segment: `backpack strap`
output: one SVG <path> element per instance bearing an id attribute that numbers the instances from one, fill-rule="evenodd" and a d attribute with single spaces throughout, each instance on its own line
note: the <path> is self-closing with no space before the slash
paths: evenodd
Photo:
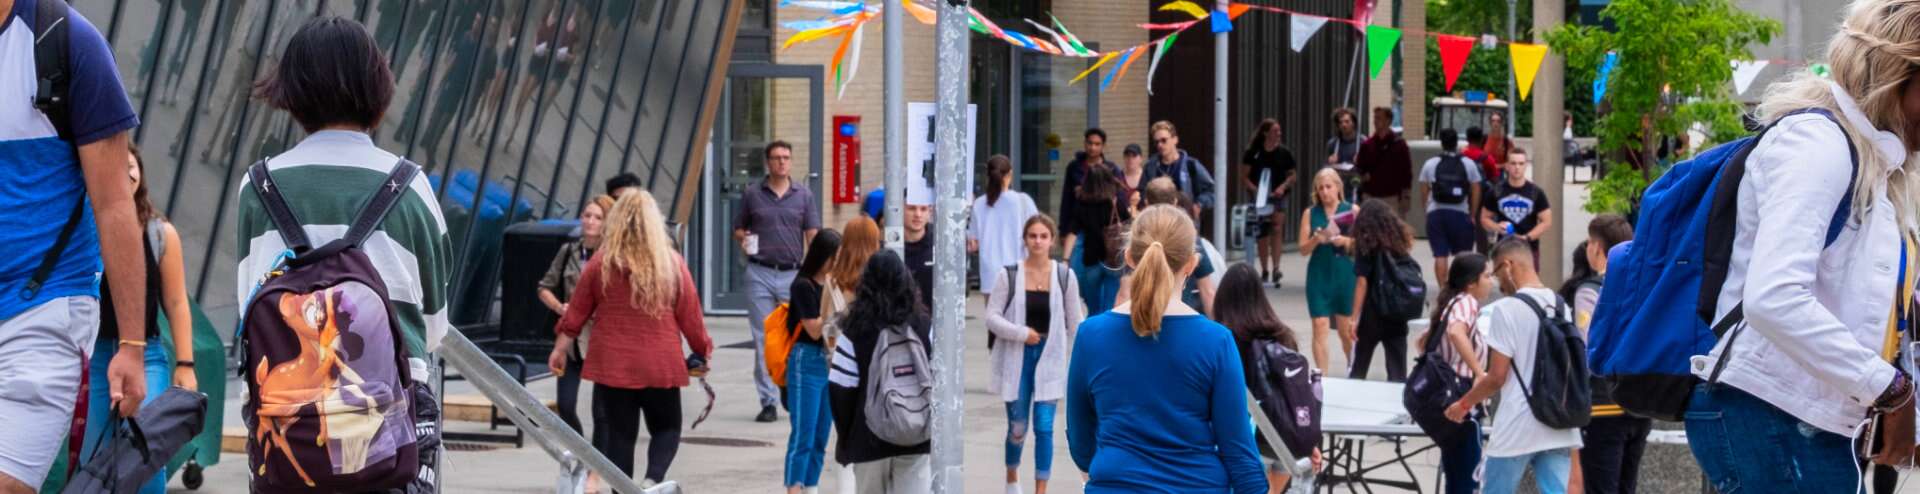
<path id="1" fill-rule="evenodd" d="M 37 88 L 33 100 L 33 106 L 46 116 L 53 125 L 61 139 L 70 143 L 74 137 L 70 112 L 70 60 L 68 19 L 69 5 L 63 0 L 38 0 L 33 31 L 35 38 L 34 51 Z"/>
<path id="2" fill-rule="evenodd" d="M 259 198 L 271 221 L 287 247 L 296 254 L 303 254 L 313 247 L 305 232 L 304 227 L 288 206 L 272 178 L 268 168 L 269 156 L 249 166 L 249 182 Z"/>
<path id="3" fill-rule="evenodd" d="M 392 168 L 386 180 L 382 182 L 362 208 L 345 236 L 299 256 L 289 262 L 289 266 L 297 267 L 324 259 L 349 248 L 359 248 L 377 227 L 381 224 L 394 205 L 405 195 L 420 167 L 402 157 Z"/>
<path id="4" fill-rule="evenodd" d="M 1536 314 L 1540 321 L 1541 326 L 1543 331 L 1550 316 L 1544 310 L 1540 305 L 1529 296 L 1517 293 L 1512 297 L 1519 299 Z M 1519 372 L 1518 368 L 1513 368 L 1511 371 L 1518 381 L 1522 389 L 1524 395 L 1530 403 L 1532 399 L 1531 392 L 1523 372 Z M 1556 314 L 1551 317 L 1558 318 L 1558 308 L 1556 308 Z"/>
<path id="5" fill-rule="evenodd" d="M 1855 193 L 1852 185 L 1859 177 L 1859 153 L 1844 125 L 1831 111 L 1821 108 L 1808 108 L 1790 112 L 1770 124 L 1730 159 L 1716 181 L 1708 215 L 1700 290 L 1696 304 L 1698 316 L 1711 323 L 1714 335 L 1728 340 L 1709 377 L 1709 383 L 1715 383 L 1729 360 L 1738 334 L 1734 329 L 1744 321 L 1744 302 L 1737 303 L 1726 315 L 1717 321 L 1713 319 L 1719 296 L 1728 275 L 1733 240 L 1737 227 L 1737 212 L 1738 186 L 1743 179 L 1747 160 L 1764 136 L 1787 117 L 1805 114 L 1817 114 L 1833 122 L 1846 138 L 1851 169 L 1849 184 L 1830 221 L 1823 248 L 1833 246 L 1849 220 Z"/>
<path id="6" fill-rule="evenodd" d="M 1018 263 L 1004 267 L 1007 274 L 1006 282 L 1001 284 L 1000 289 L 1006 290 L 1010 287 L 1012 283 L 1023 282 L 1018 275 Z M 1000 314 L 1004 317 L 1010 308 L 1013 297 L 1013 293 L 1008 290 L 1006 300 L 1000 310 Z"/>

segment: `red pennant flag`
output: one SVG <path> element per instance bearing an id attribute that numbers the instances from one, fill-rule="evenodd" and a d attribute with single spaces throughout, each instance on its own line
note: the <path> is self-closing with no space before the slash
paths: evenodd
<path id="1" fill-rule="evenodd" d="M 1476 40 L 1471 37 L 1447 35 L 1436 35 L 1439 52 L 1442 60 L 1445 79 L 1446 91 L 1451 92 L 1457 79 L 1462 72 Z"/>
<path id="2" fill-rule="evenodd" d="M 1356 22 L 1356 25 L 1363 26 L 1371 23 L 1375 0 L 1356 0 L 1355 3 L 1353 20 Z"/>

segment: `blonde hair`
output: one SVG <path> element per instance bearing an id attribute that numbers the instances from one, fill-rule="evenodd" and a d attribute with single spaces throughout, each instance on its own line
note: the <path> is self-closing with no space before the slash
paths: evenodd
<path id="1" fill-rule="evenodd" d="M 834 286 L 846 292 L 854 292 L 860 281 L 861 276 L 871 256 L 881 248 L 881 236 L 878 226 L 872 219 L 865 216 L 856 216 L 844 225 L 840 247 L 834 258 L 829 261 L 825 270 L 831 278 Z"/>
<path id="2" fill-rule="evenodd" d="M 1906 115 L 1902 108 L 1902 88 L 1920 72 L 1920 0 L 1858 0 L 1851 4 L 1847 17 L 1830 41 L 1826 59 L 1830 60 L 1832 81 L 1858 103 L 1858 107 L 1873 126 L 1899 135 L 1911 154 L 1920 143 L 1920 132 L 1916 132 L 1914 116 Z M 1869 137 L 1875 129 L 1861 129 L 1842 116 L 1838 121 L 1858 151 L 1859 167 L 1855 178 L 1852 210 L 1856 216 L 1874 206 L 1874 189 L 1886 175 L 1886 190 L 1903 232 L 1916 234 L 1914 213 L 1920 210 L 1920 195 L 1905 167 L 1889 175 L 1887 171 L 1900 163 L 1889 163 L 1877 152 Z M 1841 116 L 1837 99 L 1824 79 L 1807 71 L 1800 71 L 1792 79 L 1770 86 L 1758 108 L 1757 121 L 1773 123 L 1791 112 L 1805 108 L 1822 108 Z"/>
<path id="3" fill-rule="evenodd" d="M 1155 205 L 1147 208 L 1134 218 L 1127 239 L 1126 257 L 1134 267 L 1130 292 L 1132 325 L 1135 333 L 1143 337 L 1156 336 L 1161 329 L 1163 316 L 1167 305 L 1180 291 L 1184 282 L 1176 271 L 1184 267 L 1196 257 L 1196 229 L 1187 212 L 1170 205 Z"/>
<path id="4" fill-rule="evenodd" d="M 1318 187 L 1321 182 L 1326 181 L 1332 181 L 1336 189 L 1336 199 L 1335 206 L 1342 202 L 1345 196 L 1344 185 L 1337 170 L 1330 168 L 1323 168 L 1315 174 L 1313 181 L 1313 206 L 1325 206 L 1319 195 Z"/>
<path id="5" fill-rule="evenodd" d="M 1169 121 L 1165 120 L 1161 120 L 1152 124 L 1150 128 L 1150 135 L 1162 131 L 1168 132 L 1170 137 L 1178 138 L 1179 136 L 1178 132 L 1173 124 Z"/>
<path id="6" fill-rule="evenodd" d="M 588 201 L 588 205 L 601 207 L 603 217 L 607 215 L 612 209 L 616 203 L 615 197 L 603 194 L 594 196 Z M 584 206 L 581 213 L 584 214 Z"/>
<path id="7" fill-rule="evenodd" d="M 604 238 L 601 248 L 603 282 L 611 282 L 623 272 L 632 292 L 631 301 L 635 307 L 645 311 L 663 310 L 675 303 L 679 294 L 681 278 L 680 267 L 664 225 L 665 221 L 653 196 L 645 190 L 636 190 L 622 195 L 607 214 Z"/>

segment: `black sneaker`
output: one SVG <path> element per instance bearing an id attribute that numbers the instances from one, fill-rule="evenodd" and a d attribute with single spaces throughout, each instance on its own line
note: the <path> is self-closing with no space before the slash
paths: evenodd
<path id="1" fill-rule="evenodd" d="M 756 417 L 754 421 L 764 423 L 770 423 L 777 420 L 777 413 L 774 407 L 766 405 Z"/>

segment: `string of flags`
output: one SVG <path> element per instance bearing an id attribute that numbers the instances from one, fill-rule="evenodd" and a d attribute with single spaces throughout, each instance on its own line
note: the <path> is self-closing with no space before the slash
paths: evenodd
<path id="1" fill-rule="evenodd" d="M 1304 13 L 1271 6 L 1231 3 L 1226 11 L 1210 10 L 1190 0 L 1174 0 L 1159 6 L 1158 11 L 1182 13 L 1192 19 L 1175 22 L 1138 24 L 1143 30 L 1168 32 L 1158 38 L 1138 45 L 1104 52 L 1092 49 L 1068 29 L 1066 23 L 1049 13 L 1046 23 L 1022 19 L 1036 34 L 1030 35 L 1000 26 L 972 7 L 968 7 L 968 27 L 976 33 L 998 39 L 1020 49 L 1064 57 L 1094 59 L 1093 64 L 1068 81 L 1074 85 L 1106 68 L 1104 75 L 1095 78 L 1102 93 L 1125 76 L 1134 63 L 1148 58 L 1147 91 L 1152 94 L 1152 82 L 1162 60 L 1182 34 L 1203 24 L 1213 33 L 1229 32 L 1241 15 L 1253 10 L 1290 16 L 1290 49 L 1300 53 L 1328 22 L 1344 24 L 1362 32 L 1367 44 L 1369 79 L 1377 78 L 1404 36 L 1416 39 L 1435 38 L 1441 59 L 1446 90 L 1450 93 L 1475 49 L 1491 50 L 1507 44 L 1519 98 L 1526 101 L 1549 46 L 1502 39 L 1492 35 L 1474 37 L 1370 24 L 1373 0 L 1356 0 L 1355 18 L 1337 18 Z M 827 11 L 826 15 L 817 19 L 785 22 L 783 26 L 797 31 L 782 44 L 782 51 L 801 43 L 835 39 L 839 41 L 828 69 L 838 95 L 843 95 L 847 84 L 857 73 L 865 24 L 879 18 L 884 0 L 872 3 L 862 0 L 782 0 L 780 5 Z M 1745 93 L 1766 66 L 1784 61 L 1733 61 L 1733 83 L 1737 93 Z M 1609 52 L 1599 67 L 1592 94 L 1596 105 L 1604 98 L 1610 74 L 1619 66 L 1618 53 Z M 919 24 L 934 25 L 938 17 L 931 0 L 897 0 Z M 1826 64 L 1810 64 L 1809 70 L 1827 77 Z"/>

